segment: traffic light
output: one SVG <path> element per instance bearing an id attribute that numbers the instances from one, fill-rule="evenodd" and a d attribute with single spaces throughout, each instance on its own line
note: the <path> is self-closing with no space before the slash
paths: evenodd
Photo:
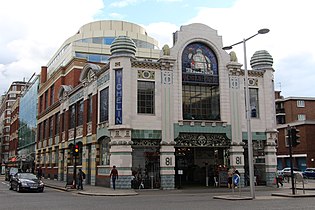
<path id="1" fill-rule="evenodd" d="M 80 145 L 76 144 L 73 149 L 73 155 L 75 156 L 79 156 L 80 150 L 79 146 Z"/>
<path id="2" fill-rule="evenodd" d="M 292 146 L 294 147 L 300 144 L 300 138 L 299 131 L 301 130 L 296 129 L 298 128 L 293 127 L 291 128 L 291 132 Z"/>
<path id="3" fill-rule="evenodd" d="M 289 126 L 287 130 L 286 128 L 286 136 L 285 137 L 286 141 L 286 145 L 290 145 L 291 137 L 291 130 L 292 130 Z"/>

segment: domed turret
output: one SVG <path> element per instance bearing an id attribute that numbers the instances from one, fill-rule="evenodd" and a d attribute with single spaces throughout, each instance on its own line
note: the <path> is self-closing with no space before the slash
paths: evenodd
<path id="1" fill-rule="evenodd" d="M 118 36 L 112 43 L 110 49 L 110 51 L 112 56 L 121 55 L 126 55 L 128 54 L 134 57 L 136 52 L 136 46 L 133 40 L 127 36 Z"/>
<path id="2" fill-rule="evenodd" d="M 257 70 L 264 68 L 272 68 L 273 63 L 273 59 L 271 55 L 265 50 L 259 50 L 261 51 L 256 51 L 252 57 L 251 56 L 250 64 L 252 68 L 252 69 Z"/>

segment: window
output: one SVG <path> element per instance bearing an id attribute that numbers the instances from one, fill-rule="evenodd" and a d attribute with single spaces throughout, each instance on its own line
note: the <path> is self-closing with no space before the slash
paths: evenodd
<path id="1" fill-rule="evenodd" d="M 75 103 L 73 106 L 72 104 L 69 108 L 69 129 L 71 129 L 75 127 L 75 116 L 76 118 L 75 113 Z"/>
<path id="2" fill-rule="evenodd" d="M 65 131 L 66 117 L 66 110 L 64 110 L 62 114 L 62 122 L 61 126 L 63 126 L 61 128 L 62 132 Z"/>
<path id="3" fill-rule="evenodd" d="M 138 81 L 138 94 L 137 101 L 138 113 L 150 114 L 154 114 L 154 109 L 155 101 L 154 103 L 155 91 L 155 83 L 150 81 Z"/>
<path id="4" fill-rule="evenodd" d="M 55 163 L 58 167 L 59 155 L 59 148 L 57 147 L 55 147 Z"/>
<path id="5" fill-rule="evenodd" d="M 77 126 L 79 126 L 83 124 L 83 119 L 84 105 L 83 100 L 82 100 L 78 102 L 77 105 L 78 106 L 77 111 L 78 109 L 77 118 Z"/>
<path id="6" fill-rule="evenodd" d="M 251 117 L 254 118 L 259 118 L 259 106 L 258 93 L 258 89 L 256 88 L 251 88 L 249 89 L 250 103 L 250 107 Z"/>
<path id="7" fill-rule="evenodd" d="M 55 134 L 56 136 L 59 132 L 60 126 L 60 115 L 58 112 L 55 116 Z"/>
<path id="8" fill-rule="evenodd" d="M 39 113 L 41 113 L 43 109 L 43 96 L 40 96 L 39 105 Z"/>
<path id="9" fill-rule="evenodd" d="M 42 130 L 43 128 L 43 137 L 42 135 L 43 139 L 46 139 L 46 128 L 47 120 L 44 120 L 43 126 Z"/>
<path id="10" fill-rule="evenodd" d="M 194 85 L 190 85 L 186 84 L 187 85 L 183 85 L 183 120 L 220 120 L 220 115 L 219 92 L 219 86 Z"/>
<path id="11" fill-rule="evenodd" d="M 307 120 L 306 119 L 306 115 L 304 114 L 298 114 L 298 119 L 296 120 L 301 121 Z"/>
<path id="12" fill-rule="evenodd" d="M 48 91 L 46 91 L 45 94 L 45 109 L 49 108 L 48 107 Z"/>
<path id="13" fill-rule="evenodd" d="M 48 158 L 49 163 L 49 167 L 52 167 L 52 149 L 50 148 L 48 152 L 49 157 Z"/>
<path id="14" fill-rule="evenodd" d="M 109 95 L 109 90 L 110 89 L 106 88 L 100 91 L 100 122 L 103 122 L 108 121 L 108 117 L 109 111 L 108 107 Z"/>
<path id="15" fill-rule="evenodd" d="M 92 102 L 92 95 L 89 95 L 88 98 L 88 107 L 87 118 L 87 122 L 91 122 L 92 120 L 92 109 L 93 111 Z"/>
<path id="16" fill-rule="evenodd" d="M 100 165 L 109 165 L 110 163 L 110 155 L 109 148 L 110 150 L 109 143 L 109 138 L 105 138 L 101 140 L 100 140 L 99 144 L 100 148 Z"/>
<path id="17" fill-rule="evenodd" d="M 51 106 L 54 102 L 54 83 L 50 88 L 50 104 Z"/>
<path id="18" fill-rule="evenodd" d="M 52 138 L 53 134 L 53 117 L 50 117 L 49 120 L 49 138 Z"/>
<path id="19" fill-rule="evenodd" d="M 305 105 L 304 100 L 298 100 L 297 103 L 297 107 L 305 107 Z"/>
<path id="20" fill-rule="evenodd" d="M 42 124 L 41 122 L 38 126 L 38 142 L 40 142 L 41 141 L 43 136 Z"/>
<path id="21" fill-rule="evenodd" d="M 11 99 L 15 99 L 17 95 L 14 93 L 13 94 L 9 94 L 9 98 Z"/>

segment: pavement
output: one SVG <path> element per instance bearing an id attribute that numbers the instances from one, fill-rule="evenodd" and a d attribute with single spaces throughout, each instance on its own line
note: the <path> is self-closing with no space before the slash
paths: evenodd
<path id="1" fill-rule="evenodd" d="M 83 195 L 90 196 L 134 196 L 139 194 L 139 192 L 145 192 L 145 190 L 123 189 L 117 189 L 115 190 L 111 188 L 98 186 L 88 185 L 84 185 L 84 190 L 72 189 L 70 185 L 66 187 L 66 183 L 62 181 L 53 180 L 49 179 L 43 179 L 44 184 L 45 182 L 45 187 L 76 193 Z M 255 192 L 263 191 L 272 196 L 290 197 L 294 198 L 299 197 L 315 197 L 315 180 L 309 180 L 308 183 L 304 184 L 304 191 L 302 183 L 297 183 L 296 188 L 297 189 L 295 194 L 292 194 L 292 187 L 291 183 L 284 183 L 283 187 L 278 188 L 274 185 L 275 186 L 255 186 Z M 242 189 L 235 189 L 231 194 L 231 189 L 223 187 L 201 187 L 199 188 L 192 188 L 176 189 L 171 192 L 178 193 L 213 193 L 218 195 L 213 196 L 214 199 L 235 200 L 251 200 L 253 199 L 250 195 L 249 197 L 250 187 L 240 188 Z M 154 190 L 163 193 L 164 190 Z M 257 195 L 260 193 L 256 193 Z M 255 196 L 256 198 L 259 196 Z"/>
<path id="2" fill-rule="evenodd" d="M 82 195 L 93 196 L 132 196 L 137 195 L 139 194 L 132 189 L 117 189 L 115 190 L 111 188 L 98 186 L 88 185 L 83 185 L 83 190 L 81 190 L 73 189 L 72 186 L 66 185 L 66 182 L 62 181 L 55 180 L 49 179 L 42 179 L 45 185 L 45 187 L 52 188 L 64 191 L 75 192 Z"/>

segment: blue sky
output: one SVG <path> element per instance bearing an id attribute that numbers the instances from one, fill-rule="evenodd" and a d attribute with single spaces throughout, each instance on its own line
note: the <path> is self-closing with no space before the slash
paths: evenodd
<path id="1" fill-rule="evenodd" d="M 145 25 L 149 24 L 153 22 L 171 22 L 179 25 L 194 17 L 198 11 L 200 7 L 222 8 L 226 8 L 232 6 L 236 0 L 196 0 L 192 1 L 170 0 L 138 0 L 112 1 L 104 0 L 105 7 L 102 14 L 98 15 L 97 18 L 104 19 L 110 19 L 115 18 L 127 20 L 130 22 L 140 22 Z"/>
<path id="2" fill-rule="evenodd" d="M 296 96 L 315 97 L 315 90 L 313 86 L 315 79 L 315 57 L 314 42 L 315 32 L 312 28 L 315 15 L 313 11 L 315 4 L 315 0 L 193 0 L 88 0 L 11 0 L 2 2 L 0 9 L 0 94 L 4 93 L 13 81 L 27 80 L 34 73 L 39 73 L 41 66 L 45 66 L 56 51 L 66 39 L 75 34 L 82 25 L 94 21 L 104 19 L 122 20 L 135 23 L 144 27 L 149 35 L 157 40 L 160 47 L 166 44 L 172 45 L 172 33 L 180 29 L 180 26 L 192 23 L 203 23 L 216 30 L 222 38 L 224 46 L 233 44 L 256 33 L 260 28 L 269 28 L 270 32 L 264 35 L 260 35 L 247 42 L 247 55 L 249 68 L 249 61 L 254 52 L 258 50 L 267 50 L 272 56 L 274 60 L 275 78 L 275 90 L 281 90 L 284 97 Z M 233 48 L 237 55 L 239 62 L 243 64 L 243 49 L 240 45 Z"/>

